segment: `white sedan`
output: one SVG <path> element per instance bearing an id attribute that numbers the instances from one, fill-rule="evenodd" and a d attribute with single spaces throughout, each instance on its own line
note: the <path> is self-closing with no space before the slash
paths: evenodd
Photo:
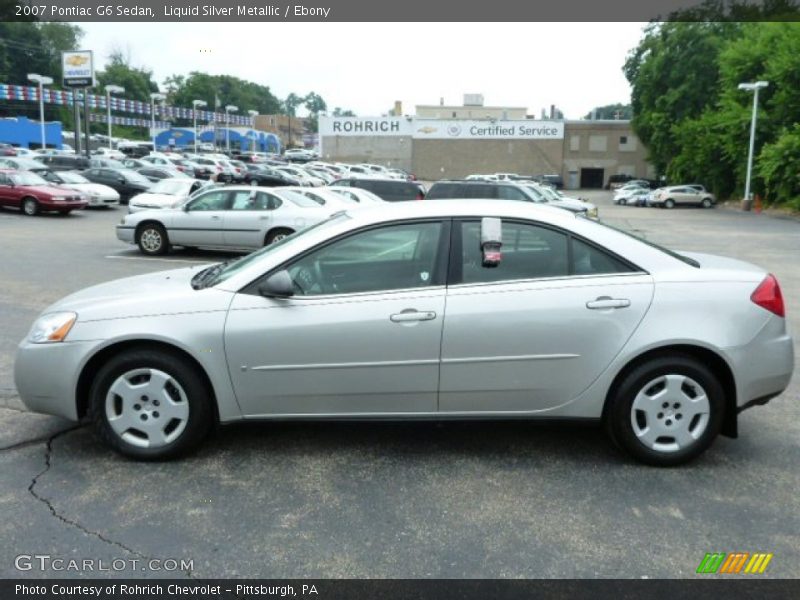
<path id="1" fill-rule="evenodd" d="M 180 206 L 195 193 L 213 184 L 206 180 L 201 180 L 184 177 L 162 179 L 147 191 L 133 197 L 129 202 L 129 212 L 133 213 L 145 210 L 171 208 Z"/>
<path id="2" fill-rule="evenodd" d="M 120 201 L 120 195 L 116 190 L 108 186 L 101 184 L 92 182 L 79 173 L 72 171 L 40 171 L 39 174 L 48 182 L 80 192 L 87 200 L 90 207 L 119 205 Z"/>
<path id="3" fill-rule="evenodd" d="M 252 186 L 213 187 L 199 193 L 179 207 L 147 210 L 126 215 L 116 227 L 117 239 L 137 245 L 143 254 L 158 255 L 167 253 L 172 245 L 188 247 L 212 247 L 250 250 L 274 243 L 298 231 L 323 220 L 334 212 L 301 195 L 276 188 L 263 188 Z"/>
<path id="4" fill-rule="evenodd" d="M 348 210 L 364 206 L 353 198 L 344 196 L 335 192 L 333 188 L 317 188 L 311 189 L 303 187 L 296 187 L 282 187 L 280 191 L 284 192 L 291 191 L 297 193 L 314 201 L 318 204 L 333 211 Z"/>

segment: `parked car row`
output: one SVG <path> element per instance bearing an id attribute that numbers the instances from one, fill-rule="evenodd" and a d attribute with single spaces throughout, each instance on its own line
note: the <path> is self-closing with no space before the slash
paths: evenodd
<path id="1" fill-rule="evenodd" d="M 670 209 L 680 205 L 700 206 L 704 208 L 710 208 L 714 206 L 717 199 L 700 184 L 691 184 L 663 187 L 651 191 L 648 182 L 639 180 L 635 182 L 630 182 L 616 190 L 613 200 L 615 204 L 636 206 L 661 207 Z"/>

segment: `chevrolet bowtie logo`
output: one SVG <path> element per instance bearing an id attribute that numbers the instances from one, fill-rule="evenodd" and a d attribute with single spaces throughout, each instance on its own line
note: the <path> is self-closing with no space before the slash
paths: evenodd
<path id="1" fill-rule="evenodd" d="M 429 126 L 428 126 L 418 129 L 418 133 L 419 132 L 427 134 L 432 133 L 438 131 L 438 128 L 433 127 Z"/>
<path id="2" fill-rule="evenodd" d="M 65 61 L 68 64 L 75 67 L 79 67 L 85 64 L 89 61 L 88 57 L 80 55 L 72 55 L 67 57 Z"/>

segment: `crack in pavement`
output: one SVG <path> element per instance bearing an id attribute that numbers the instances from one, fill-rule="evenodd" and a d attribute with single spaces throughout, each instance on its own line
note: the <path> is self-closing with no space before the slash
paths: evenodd
<path id="1" fill-rule="evenodd" d="M 36 475 L 32 479 L 27 491 L 37 500 L 44 504 L 53 516 L 65 524 L 75 528 L 87 535 L 95 537 L 105 543 L 116 547 L 143 560 L 150 561 L 157 560 L 156 557 L 146 555 L 118 541 L 114 540 L 99 532 L 91 530 L 79 522 L 69 519 L 58 512 L 51 501 L 37 492 L 35 488 L 40 479 L 52 468 L 53 442 L 58 438 L 82 427 L 82 424 L 60 431 L 41 440 L 32 440 L 9 446 L 8 449 L 24 445 L 32 444 L 38 441 L 46 441 L 45 458 L 45 467 Z M 189 570 L 185 574 L 187 578 L 196 579 L 193 571 Z"/>

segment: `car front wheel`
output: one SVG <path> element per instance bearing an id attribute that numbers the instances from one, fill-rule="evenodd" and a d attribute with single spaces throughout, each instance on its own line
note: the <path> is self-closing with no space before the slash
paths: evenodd
<path id="1" fill-rule="evenodd" d="M 90 392 L 90 415 L 96 434 L 115 450 L 127 456 L 139 459 L 160 459 L 173 457 L 191 450 L 203 440 L 210 430 L 213 420 L 212 400 L 196 367 L 183 357 L 163 351 L 143 348 L 125 352 L 110 359 L 99 371 Z"/>
<path id="2" fill-rule="evenodd" d="M 36 216 L 39 212 L 39 206 L 37 201 L 33 198 L 25 198 L 22 203 L 22 210 L 25 215 L 30 216 Z"/>
<path id="3" fill-rule="evenodd" d="M 138 245 L 142 253 L 149 255 L 161 255 L 166 253 L 169 249 L 169 242 L 166 231 L 162 225 L 158 223 L 148 223 L 141 227 L 138 236 Z"/>
<path id="4" fill-rule="evenodd" d="M 702 207 L 705 208 L 711 208 L 712 204 L 713 204 L 711 199 L 709 198 L 704 198 L 702 201 Z"/>
<path id="5" fill-rule="evenodd" d="M 681 355 L 658 357 L 637 367 L 627 374 L 613 392 L 605 416 L 605 425 L 613 441 L 637 460 L 654 466 L 672 466 L 685 463 L 695 458 L 709 447 L 721 429 L 725 404 L 723 388 L 713 373 L 692 357 Z"/>
<path id="6" fill-rule="evenodd" d="M 670 209 L 674 208 L 675 204 L 674 200 L 672 199 L 667 199 L 664 203 L 664 207 L 668 209 Z"/>

